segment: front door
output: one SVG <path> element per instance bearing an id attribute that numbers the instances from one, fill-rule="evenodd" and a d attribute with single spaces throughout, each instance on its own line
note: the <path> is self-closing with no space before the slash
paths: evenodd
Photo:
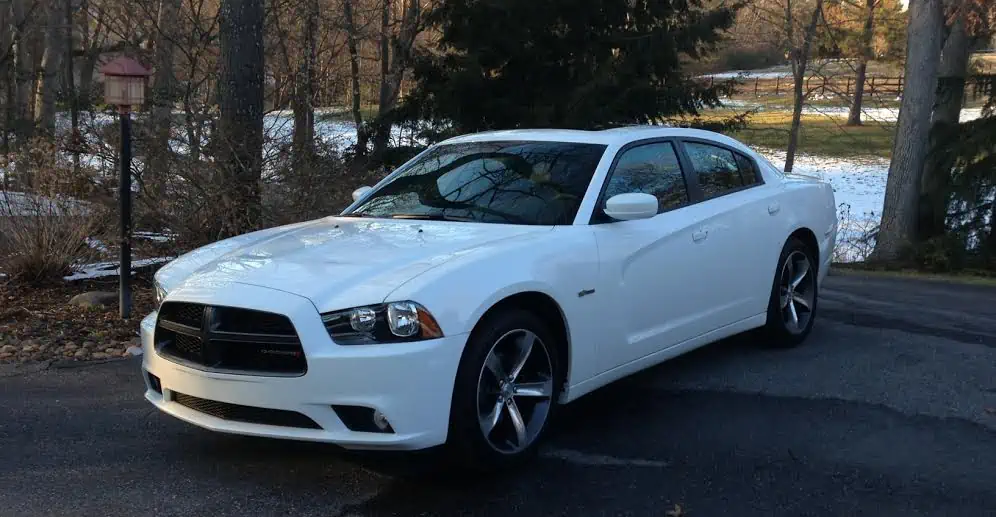
<path id="1" fill-rule="evenodd" d="M 613 341 L 604 343 L 599 348 L 603 372 L 693 338 L 696 316 L 708 302 L 709 290 L 716 288 L 711 279 L 698 276 L 702 262 L 708 259 L 705 250 L 706 235 L 698 231 L 706 212 L 689 205 L 692 200 L 673 140 L 662 140 L 636 144 L 621 150 L 607 178 L 605 187 L 594 212 L 591 225 L 598 247 L 600 267 L 598 291 L 605 300 L 604 324 L 609 327 L 604 335 Z M 653 218 L 629 221 L 614 221 L 602 213 L 606 200 L 615 195 L 633 192 L 649 193 L 658 197 L 659 213 Z"/>

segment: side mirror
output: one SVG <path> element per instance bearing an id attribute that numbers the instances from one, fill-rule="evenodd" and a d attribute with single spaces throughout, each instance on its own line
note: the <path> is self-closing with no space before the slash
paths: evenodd
<path id="1" fill-rule="evenodd" d="M 606 215 L 614 219 L 622 221 L 644 219 L 653 217 L 657 215 L 659 207 L 658 199 L 653 195 L 642 193 L 626 193 L 613 196 L 606 201 L 604 211 Z"/>
<path id="2" fill-rule="evenodd" d="M 367 193 L 369 191 L 373 188 L 369 186 L 362 186 L 352 191 L 352 197 L 353 201 L 357 200 Z"/>

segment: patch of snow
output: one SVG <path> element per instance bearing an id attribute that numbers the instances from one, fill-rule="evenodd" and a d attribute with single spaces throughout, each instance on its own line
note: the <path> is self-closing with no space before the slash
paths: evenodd
<path id="1" fill-rule="evenodd" d="M 0 217 L 7 216 L 38 216 L 42 217 L 49 216 L 63 216 L 84 215 L 88 213 L 90 204 L 84 201 L 67 197 L 56 198 L 22 192 L 0 191 Z"/>
<path id="2" fill-rule="evenodd" d="M 837 158 L 799 154 L 795 158 L 793 173 L 817 177 L 830 183 L 833 188 L 840 219 L 838 242 L 847 249 L 837 260 L 847 262 L 864 260 L 875 242 L 861 243 L 860 239 L 880 221 L 889 166 L 889 160 L 877 157 Z M 763 155 L 777 167 L 783 171 L 786 157 L 785 151 L 762 148 L 757 148 L 758 152 Z"/>
<path id="3" fill-rule="evenodd" d="M 73 274 L 63 277 L 64 281 L 72 281 L 90 279 L 112 276 L 118 276 L 120 272 L 119 262 L 103 262 L 101 263 L 87 264 L 79 266 Z M 175 257 L 158 257 L 156 258 L 141 259 L 132 261 L 132 268 L 143 267 L 168 262 Z"/>
<path id="4" fill-rule="evenodd" d="M 109 251 L 107 247 L 103 242 L 98 239 L 93 238 L 89 236 L 86 240 L 87 245 L 92 249 L 105 253 Z"/>
<path id="5" fill-rule="evenodd" d="M 720 98 L 723 107 L 747 110 L 752 109 L 762 112 L 789 112 L 793 107 L 789 105 L 772 106 L 740 99 Z M 863 120 L 870 122 L 893 123 L 898 121 L 899 108 L 886 107 L 864 107 L 862 111 Z M 803 109 L 803 115 L 824 115 L 831 118 L 840 119 L 846 119 L 849 115 L 850 108 L 846 106 L 827 106 L 805 105 Z M 960 122 L 966 122 L 982 118 L 982 108 L 963 108 L 960 113 Z"/>
<path id="6" fill-rule="evenodd" d="M 141 231 L 137 231 L 132 234 L 135 239 L 140 239 L 149 240 L 157 242 L 167 242 L 171 241 L 175 239 L 175 235 L 171 234 L 166 234 L 151 232 Z"/>

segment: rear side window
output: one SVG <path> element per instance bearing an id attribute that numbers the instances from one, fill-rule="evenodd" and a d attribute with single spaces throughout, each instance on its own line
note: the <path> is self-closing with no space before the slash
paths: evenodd
<path id="1" fill-rule="evenodd" d="M 685 142 L 684 146 L 696 175 L 703 194 L 706 199 L 714 198 L 744 186 L 740 173 L 740 168 L 733 152 L 717 146 L 695 142 Z"/>
<path id="2" fill-rule="evenodd" d="M 744 185 L 750 185 L 759 184 L 763 182 L 755 166 L 754 161 L 739 153 L 735 153 L 735 156 L 741 175 Z"/>
<path id="3" fill-rule="evenodd" d="M 644 193 L 654 195 L 659 201 L 659 213 L 679 207 L 688 202 L 688 194 L 683 175 L 674 146 L 669 141 L 642 145 L 626 150 L 619 158 L 606 187 L 604 198 L 606 200 L 614 195 L 626 193 Z"/>

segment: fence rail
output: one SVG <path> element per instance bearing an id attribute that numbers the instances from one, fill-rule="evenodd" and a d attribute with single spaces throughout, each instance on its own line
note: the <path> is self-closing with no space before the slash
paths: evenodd
<path id="1" fill-rule="evenodd" d="M 856 84 L 855 75 L 839 75 L 837 76 L 809 76 L 805 78 L 803 86 L 804 93 L 824 96 L 835 95 L 850 97 L 855 93 Z M 792 94 L 793 80 L 790 75 L 773 77 L 746 77 L 737 79 L 741 94 L 752 94 L 756 97 Z M 865 79 L 864 96 L 901 96 L 904 88 L 904 77 L 870 76 Z M 987 96 L 996 95 L 996 74 L 976 74 L 966 78 L 966 101 L 974 101 Z M 716 78 L 710 78 L 710 84 L 715 83 Z"/>

